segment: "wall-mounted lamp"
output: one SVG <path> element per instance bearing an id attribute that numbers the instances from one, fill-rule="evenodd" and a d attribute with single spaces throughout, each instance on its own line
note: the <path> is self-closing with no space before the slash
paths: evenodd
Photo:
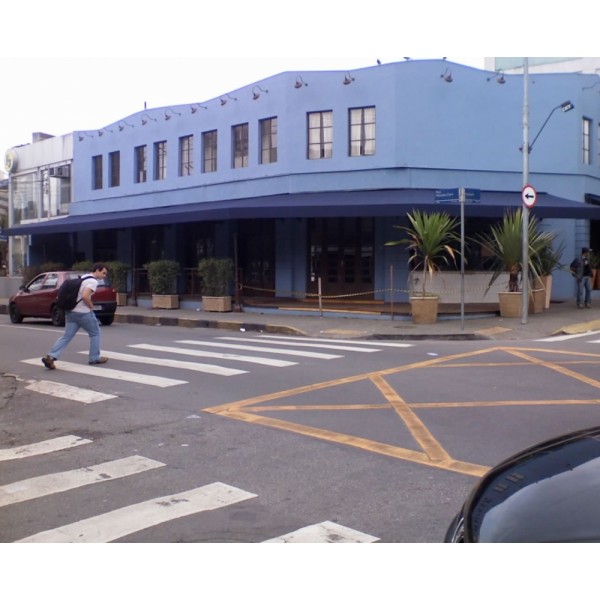
<path id="1" fill-rule="evenodd" d="M 99 137 L 101 137 L 103 136 L 105 131 L 112 133 L 114 131 L 112 130 L 107 128 L 103 128 L 103 129 L 97 131 Z"/>
<path id="2" fill-rule="evenodd" d="M 344 85 L 348 85 L 355 81 L 355 78 L 351 76 L 352 75 L 348 72 L 346 72 L 343 82 Z"/>
<path id="3" fill-rule="evenodd" d="M 196 104 L 191 105 L 190 110 L 192 114 L 195 114 L 199 108 L 201 108 L 207 110 L 208 107 L 204 106 L 200 104 L 196 103 Z"/>
<path id="4" fill-rule="evenodd" d="M 93 138 L 93 135 L 87 132 L 80 132 L 78 136 L 78 139 L 80 142 L 84 140 L 86 136 L 92 138 Z"/>
<path id="5" fill-rule="evenodd" d="M 303 79 L 300 75 L 298 75 L 295 82 L 294 87 L 297 89 L 301 88 L 308 85 Z"/>
<path id="6" fill-rule="evenodd" d="M 226 94 L 226 96 L 221 97 L 220 102 L 221 106 L 225 106 L 223 105 L 227 104 L 229 98 L 230 99 L 236 101 L 237 101 L 237 98 L 236 97 L 232 97 L 230 94 Z"/>
<path id="7" fill-rule="evenodd" d="M 492 75 L 486 78 L 486 81 L 490 81 L 494 79 L 495 79 L 498 84 L 502 84 L 506 83 L 506 79 L 505 78 L 502 70 L 499 70 Z"/>
<path id="8" fill-rule="evenodd" d="M 445 72 L 440 75 L 440 78 L 449 83 L 453 81 L 453 79 L 449 68 L 446 68 Z"/>
<path id="9" fill-rule="evenodd" d="M 165 120 L 167 120 L 171 119 L 171 115 L 167 113 L 169 113 L 169 111 L 174 114 L 180 116 L 181 116 L 181 113 L 178 112 L 173 110 L 172 108 L 167 108 L 164 116 Z"/>
<path id="10" fill-rule="evenodd" d="M 125 127 L 125 126 L 134 127 L 134 125 L 130 124 L 123 120 L 118 123 L 118 127 L 119 131 L 123 131 Z"/>
<path id="11" fill-rule="evenodd" d="M 260 96 L 260 92 L 267 93 L 268 93 L 268 90 L 263 88 L 258 85 L 256 85 L 252 88 L 252 92 L 253 100 L 257 100 Z"/>
<path id="12" fill-rule="evenodd" d="M 591 89 L 600 84 L 600 77 L 595 83 L 589 86 L 587 86 L 580 88 L 583 90 Z"/>
<path id="13" fill-rule="evenodd" d="M 142 114 L 142 119 L 141 121 L 142 125 L 146 125 L 149 119 L 156 122 L 158 120 L 146 114 L 144 114 L 143 116 Z M 145 117 L 147 118 L 144 118 Z"/>
<path id="14" fill-rule="evenodd" d="M 528 153 L 531 153 L 533 147 L 539 136 L 556 110 L 560 109 L 563 112 L 569 112 L 575 108 L 574 104 L 570 101 L 566 101 L 553 108 L 549 114 L 533 140 L 529 145 L 528 149 Z M 518 149 L 523 152 L 523 145 Z"/>

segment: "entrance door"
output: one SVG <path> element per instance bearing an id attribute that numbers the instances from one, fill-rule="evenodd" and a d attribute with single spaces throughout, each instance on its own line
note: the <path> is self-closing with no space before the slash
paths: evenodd
<path id="1" fill-rule="evenodd" d="M 309 220 L 309 239 L 310 263 L 308 289 L 310 293 L 318 293 L 318 278 L 321 277 L 321 293 L 326 296 L 340 296 L 339 300 L 373 300 L 373 267 L 374 221 L 370 218 L 317 218 Z"/>
<path id="2" fill-rule="evenodd" d="M 241 294 L 248 297 L 255 296 L 272 297 L 275 292 L 275 271 L 274 267 L 275 245 L 275 223 L 273 219 L 262 219 L 260 220 L 239 220 L 238 225 L 238 246 L 237 251 L 240 283 L 242 284 Z"/>

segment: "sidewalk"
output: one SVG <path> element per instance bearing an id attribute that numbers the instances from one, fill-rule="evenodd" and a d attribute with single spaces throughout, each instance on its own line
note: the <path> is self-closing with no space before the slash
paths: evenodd
<path id="1" fill-rule="evenodd" d="M 244 307 L 243 312 L 215 313 L 192 308 L 185 308 L 170 310 L 146 308 L 137 306 L 118 307 L 114 323 L 131 323 L 151 326 L 208 327 L 240 332 L 255 331 L 310 337 L 358 339 L 460 339 L 521 340 L 542 338 L 560 334 L 584 333 L 590 331 L 600 331 L 600 302 L 590 309 L 577 309 L 573 302 L 551 303 L 550 308 L 541 313 L 529 314 L 525 324 L 521 324 L 521 318 L 511 319 L 501 318 L 496 312 L 483 310 L 473 313 L 471 308 L 461 319 L 461 314 L 440 314 L 437 323 L 429 325 L 415 325 L 406 311 L 393 317 L 373 312 L 345 310 L 322 310 L 306 309 L 299 311 L 284 307 Z M 0 299 L 0 314 L 7 314 L 7 299 Z"/>

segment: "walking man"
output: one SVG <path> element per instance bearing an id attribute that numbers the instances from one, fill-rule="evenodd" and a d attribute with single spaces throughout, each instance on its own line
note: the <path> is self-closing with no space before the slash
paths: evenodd
<path id="1" fill-rule="evenodd" d="M 92 296 L 97 289 L 98 279 L 107 277 L 107 267 L 101 263 L 95 263 L 90 274 L 86 275 L 87 278 L 82 280 L 78 293 L 76 306 L 71 310 L 65 311 L 65 318 L 66 322 L 64 334 L 56 341 L 48 353 L 41 359 L 46 369 L 55 369 L 55 363 L 80 328 L 84 329 L 89 337 L 89 365 L 98 365 L 106 363 L 109 359 L 100 355 L 100 330 L 98 322 L 93 310 Z"/>
<path id="2" fill-rule="evenodd" d="M 591 308 L 591 290 L 592 286 L 591 281 L 592 275 L 592 271 L 590 263 L 590 251 L 587 247 L 583 247 L 577 268 L 576 279 L 577 277 L 577 296 L 576 300 L 578 308 L 583 308 L 585 304 L 585 308 Z"/>

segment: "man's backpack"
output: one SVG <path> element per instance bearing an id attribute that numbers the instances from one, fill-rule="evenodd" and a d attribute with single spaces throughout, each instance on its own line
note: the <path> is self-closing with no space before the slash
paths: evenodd
<path id="1" fill-rule="evenodd" d="M 92 278 L 92 275 L 85 277 L 80 277 L 65 280 L 61 285 L 58 291 L 56 302 L 56 306 L 63 310 L 71 310 L 75 308 L 78 303 L 77 297 L 83 280 Z"/>

